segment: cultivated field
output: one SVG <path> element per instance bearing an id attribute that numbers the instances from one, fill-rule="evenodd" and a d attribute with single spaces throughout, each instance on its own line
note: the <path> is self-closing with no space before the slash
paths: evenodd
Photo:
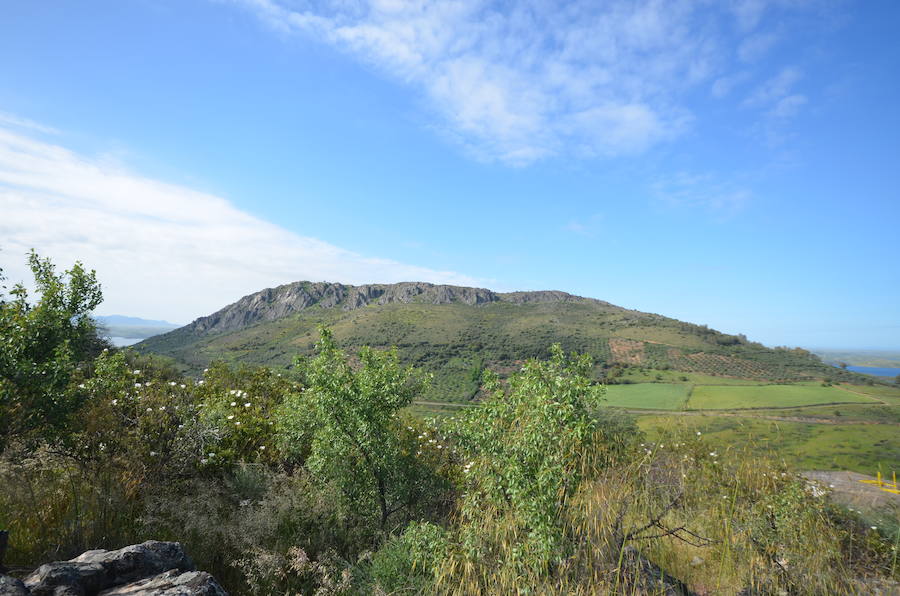
<path id="1" fill-rule="evenodd" d="M 607 388 L 606 400 L 605 405 L 632 409 L 646 409 L 677 410 L 682 408 L 688 397 L 690 386 L 682 384 L 650 383 L 640 383 L 625 385 L 612 385 Z"/>
<path id="2" fill-rule="evenodd" d="M 850 402 L 877 403 L 872 397 L 834 387 L 827 387 L 812 385 L 723 386 L 701 385 L 694 388 L 686 407 L 693 410 L 716 409 L 773 408 Z"/>

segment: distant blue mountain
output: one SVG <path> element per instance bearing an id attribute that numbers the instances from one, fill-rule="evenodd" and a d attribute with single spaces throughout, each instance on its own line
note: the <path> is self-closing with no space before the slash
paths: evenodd
<path id="1" fill-rule="evenodd" d="M 108 326 L 129 326 L 152 327 L 176 328 L 180 325 L 160 320 L 150 320 L 137 317 L 118 315 L 108 315 L 106 316 L 99 316 L 93 317 L 99 322 Z"/>

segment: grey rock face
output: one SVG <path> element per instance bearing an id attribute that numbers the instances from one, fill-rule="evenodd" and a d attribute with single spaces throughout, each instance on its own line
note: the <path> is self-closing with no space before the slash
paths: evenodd
<path id="1" fill-rule="evenodd" d="M 105 589 L 163 573 L 170 570 L 189 571 L 195 569 L 179 543 L 149 541 L 112 551 L 98 550 L 88 551 L 71 560 L 51 563 L 43 565 L 25 579 L 24 584 L 32 596 L 91 596 Z"/>
<path id="2" fill-rule="evenodd" d="M 0 596 L 28 596 L 28 592 L 22 581 L 10 576 L 0 575 Z"/>
<path id="3" fill-rule="evenodd" d="M 180 572 L 173 570 L 153 577 L 102 591 L 98 596 L 229 596 L 210 574 L 198 571 Z"/>

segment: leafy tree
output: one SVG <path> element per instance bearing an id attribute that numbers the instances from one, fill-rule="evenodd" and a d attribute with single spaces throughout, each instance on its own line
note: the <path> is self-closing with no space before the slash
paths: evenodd
<path id="1" fill-rule="evenodd" d="M 539 570 L 567 556 L 562 516 L 567 504 L 580 484 L 587 457 L 602 457 L 603 451 L 597 443 L 599 429 L 592 411 L 602 398 L 603 387 L 590 384 L 592 364 L 588 356 L 568 358 L 558 344 L 552 347 L 549 362 L 529 361 L 519 374 L 512 376 L 506 389 L 494 378 L 487 378 L 486 387 L 493 395 L 480 407 L 466 414 L 454 430 L 453 436 L 469 461 L 465 464 L 466 492 L 461 507 L 462 532 L 461 539 L 467 558 L 496 560 L 498 565 L 511 565 L 517 569 Z M 509 552 L 484 529 L 502 527 L 502 533 L 512 537 L 514 547 Z"/>
<path id="2" fill-rule="evenodd" d="M 77 392 L 67 391 L 71 375 L 78 364 L 96 355 L 107 344 L 98 338 L 96 327 L 89 314 L 102 300 L 102 293 L 94 271 L 86 271 L 80 261 L 64 274 L 58 274 L 49 259 L 39 257 L 33 250 L 27 258 L 39 299 L 30 302 L 28 290 L 21 284 L 14 285 L 7 296 L 0 291 L 0 450 L 14 437 L 32 436 L 48 438 L 61 429 L 80 404 L 81 398 Z"/>
<path id="3" fill-rule="evenodd" d="M 301 373 L 305 386 L 302 394 L 287 398 L 280 421 L 279 434 L 302 444 L 309 440 L 309 455 L 306 465 L 316 476 L 338 486 L 348 508 L 363 516 L 377 519 L 377 529 L 382 532 L 389 530 L 389 523 L 398 512 L 412 509 L 428 492 L 427 474 L 416 460 L 417 446 L 415 436 L 401 420 L 398 411 L 411 403 L 414 396 L 422 390 L 423 383 L 412 370 L 401 366 L 396 350 L 378 351 L 365 347 L 359 353 L 356 367 L 336 345 L 330 331 L 323 328 L 317 346 L 317 357 L 303 364 Z"/>

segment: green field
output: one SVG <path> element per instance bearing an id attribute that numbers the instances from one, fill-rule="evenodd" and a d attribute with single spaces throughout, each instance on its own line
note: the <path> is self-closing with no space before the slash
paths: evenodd
<path id="1" fill-rule="evenodd" d="M 775 408 L 846 402 L 877 403 L 873 398 L 837 388 L 811 385 L 724 386 L 703 386 L 695 386 L 686 407 L 693 410 L 711 409 Z"/>
<path id="2" fill-rule="evenodd" d="M 640 383 L 625 385 L 608 385 L 605 405 L 625 408 L 675 410 L 682 409 L 689 392 L 689 385 L 654 383 Z"/>
<path id="3" fill-rule="evenodd" d="M 893 424 L 815 424 L 795 422 L 776 422 L 748 417 L 710 415 L 672 416 L 648 415 L 639 417 L 638 424 L 651 440 L 661 439 L 673 432 L 691 436 L 700 431 L 705 440 L 726 458 L 730 451 L 748 449 L 752 452 L 781 459 L 796 469 L 833 470 L 848 470 L 873 475 L 880 469 L 884 472 L 900 471 L 900 428 Z"/>

